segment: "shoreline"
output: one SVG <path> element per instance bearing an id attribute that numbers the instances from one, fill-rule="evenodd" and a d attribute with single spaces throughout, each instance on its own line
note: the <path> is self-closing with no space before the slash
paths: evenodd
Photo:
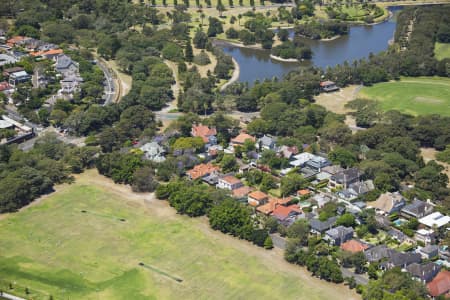
<path id="1" fill-rule="evenodd" d="M 270 57 L 271 59 L 283 62 L 301 62 L 297 59 L 293 58 L 289 58 L 285 59 L 281 57 L 270 54 Z"/>
<path id="2" fill-rule="evenodd" d="M 232 57 L 233 65 L 234 63 L 234 68 L 232 76 L 225 84 L 220 87 L 220 92 L 224 91 L 227 87 L 238 81 L 240 74 L 240 67 L 236 60 Z"/>

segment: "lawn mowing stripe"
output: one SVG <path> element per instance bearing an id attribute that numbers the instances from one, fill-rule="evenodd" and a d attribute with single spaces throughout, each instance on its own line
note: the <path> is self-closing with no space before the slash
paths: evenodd
<path id="1" fill-rule="evenodd" d="M 141 262 L 138 264 L 143 267 L 151 270 L 169 278 L 175 280 L 175 281 L 180 283 L 183 282 L 183 279 L 178 278 L 167 273 L 149 265 L 145 264 Z"/>

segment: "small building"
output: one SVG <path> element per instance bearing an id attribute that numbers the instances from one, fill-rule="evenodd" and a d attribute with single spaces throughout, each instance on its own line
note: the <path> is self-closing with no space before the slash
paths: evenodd
<path id="1" fill-rule="evenodd" d="M 426 216 L 432 213 L 434 208 L 431 204 L 415 199 L 412 203 L 407 205 L 401 209 L 401 215 L 408 219 L 411 218 L 416 218 L 418 219 Z"/>
<path id="2" fill-rule="evenodd" d="M 392 239 L 396 240 L 400 243 L 406 242 L 407 241 L 411 241 L 411 239 L 405 234 L 399 230 L 395 229 L 392 229 L 387 232 L 387 233 Z"/>
<path id="3" fill-rule="evenodd" d="M 386 192 L 388 193 L 381 194 L 376 201 L 370 202 L 368 202 L 368 207 L 372 207 L 376 209 L 377 212 L 388 215 L 401 210 L 401 209 L 406 203 L 405 199 L 403 197 L 400 193 L 396 192 L 392 193 L 390 192 Z"/>
<path id="4" fill-rule="evenodd" d="M 311 195 L 311 193 L 309 189 L 302 189 L 297 191 L 297 196 L 300 197 L 306 197 L 310 195 Z"/>
<path id="5" fill-rule="evenodd" d="M 279 155 L 287 159 L 291 159 L 293 156 L 298 154 L 299 152 L 298 147 L 296 146 L 288 146 L 284 145 L 279 148 Z"/>
<path id="6" fill-rule="evenodd" d="M 13 86 L 12 88 L 11 86 L 8 82 L 4 81 L 2 82 L 0 82 L 0 92 L 7 93 L 13 90 Z"/>
<path id="7" fill-rule="evenodd" d="M 245 141 L 249 140 L 252 142 L 256 142 L 256 138 L 246 133 L 240 133 L 239 135 L 234 138 L 231 139 L 231 142 L 232 146 L 240 146 L 244 145 Z"/>
<path id="8" fill-rule="evenodd" d="M 335 82 L 331 81 L 322 81 L 324 82 L 320 82 L 320 86 L 323 91 L 326 92 L 332 92 L 340 89 L 337 87 Z"/>
<path id="9" fill-rule="evenodd" d="M 419 223 L 420 223 L 430 228 L 436 227 L 439 228 L 446 225 L 450 222 L 450 217 L 442 214 L 439 212 L 435 212 L 433 213 L 420 219 L 419 218 Z"/>
<path id="10" fill-rule="evenodd" d="M 19 71 L 24 71 L 24 68 L 22 67 L 10 67 L 12 68 L 8 68 L 3 70 L 3 74 L 5 77 L 9 77 L 12 73 L 21 72 Z"/>
<path id="11" fill-rule="evenodd" d="M 437 297 L 441 295 L 445 295 L 449 293 L 450 291 L 450 271 L 444 270 L 440 271 L 433 280 L 427 284 L 427 288 L 429 293 L 432 297 Z"/>
<path id="12" fill-rule="evenodd" d="M 217 144 L 217 131 L 215 127 L 211 128 L 205 125 L 200 124 L 198 125 L 193 125 L 191 131 L 191 135 L 194 137 L 201 137 L 205 144 L 213 145 Z"/>
<path id="13" fill-rule="evenodd" d="M 433 244 L 435 240 L 435 238 L 434 231 L 430 229 L 429 230 L 425 229 L 420 229 L 416 231 L 414 238 L 417 242 L 421 242 L 425 244 L 426 245 Z"/>
<path id="14" fill-rule="evenodd" d="M 262 150 L 264 149 L 269 150 L 274 150 L 276 147 L 276 142 L 274 138 L 270 136 L 266 135 L 264 135 L 264 136 L 258 139 L 256 144 L 256 148 L 261 151 Z"/>
<path id="15" fill-rule="evenodd" d="M 324 205 L 332 200 L 328 195 L 320 194 L 316 194 L 310 199 L 314 202 L 317 203 L 317 207 L 320 208 L 322 208 Z"/>
<path id="16" fill-rule="evenodd" d="M 368 244 L 352 239 L 341 244 L 340 247 L 343 251 L 345 251 L 353 253 L 363 252 L 370 247 L 369 246 Z"/>
<path id="17" fill-rule="evenodd" d="M 360 173 L 359 169 L 355 168 L 351 168 L 342 171 L 331 176 L 329 180 L 329 187 L 332 188 L 340 188 L 347 189 L 351 183 L 352 184 L 356 183 L 359 181 Z"/>
<path id="18" fill-rule="evenodd" d="M 331 217 L 325 221 L 321 221 L 318 219 L 311 219 L 310 222 L 310 229 L 311 233 L 321 234 L 327 230 L 331 229 L 336 223 L 338 217 L 334 216 L 332 217 Z"/>
<path id="19" fill-rule="evenodd" d="M 15 72 L 10 74 L 9 77 L 8 84 L 14 87 L 18 84 L 24 83 L 29 81 L 31 80 L 31 76 L 25 71 L 18 71 L 20 72 Z"/>
<path id="20" fill-rule="evenodd" d="M 413 263 L 406 267 L 407 272 L 409 272 L 413 278 L 425 284 L 431 281 L 439 272 L 441 268 L 439 265 L 432 262 L 430 262 L 423 264 Z"/>
<path id="21" fill-rule="evenodd" d="M 328 241 L 331 245 L 339 246 L 343 243 L 353 238 L 354 231 L 352 227 L 337 226 L 339 227 L 328 229 L 325 233 L 324 240 Z"/>
<path id="22" fill-rule="evenodd" d="M 3 66 L 9 64 L 15 64 L 18 60 L 14 57 L 7 54 L 4 54 L 0 53 L 0 66 Z"/>
<path id="23" fill-rule="evenodd" d="M 187 176 L 188 174 L 189 179 L 194 180 L 202 178 L 211 174 L 216 174 L 219 172 L 220 168 L 209 163 L 205 164 L 201 164 L 197 165 L 192 169 L 186 172 Z"/>
<path id="24" fill-rule="evenodd" d="M 424 259 L 430 259 L 438 256 L 439 252 L 439 247 L 436 245 L 428 245 L 419 249 L 418 248 L 418 252 L 422 257 Z"/>
<path id="25" fill-rule="evenodd" d="M 232 191 L 241 187 L 245 185 L 242 182 L 242 181 L 235 177 L 230 175 L 228 175 L 218 179 L 217 188 L 224 189 Z"/>
<path id="26" fill-rule="evenodd" d="M 258 191 L 254 191 L 248 194 L 248 204 L 254 207 L 256 207 L 264 204 L 268 202 L 269 196 L 266 194 L 262 192 L 257 190 Z"/>

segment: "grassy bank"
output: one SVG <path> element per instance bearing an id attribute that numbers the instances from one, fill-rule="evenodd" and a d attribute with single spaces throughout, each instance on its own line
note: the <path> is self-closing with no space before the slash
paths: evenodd
<path id="1" fill-rule="evenodd" d="M 365 87 L 359 92 L 358 97 L 371 99 L 379 101 L 383 110 L 387 111 L 395 109 L 413 115 L 437 114 L 450 116 L 450 78 L 436 77 L 420 77 L 414 78 L 410 77 L 408 78 L 403 78 L 399 81 L 395 81 L 376 84 L 370 87 Z"/>
<path id="2" fill-rule="evenodd" d="M 446 58 L 450 58 L 450 43 L 435 43 L 435 48 L 434 50 L 435 56 L 437 60 L 442 60 Z"/>
<path id="3" fill-rule="evenodd" d="M 50 293 L 56 299 L 200 299 L 258 299 L 358 299 L 355 294 L 342 285 L 335 285 L 310 277 L 306 271 L 284 261 L 280 253 L 265 250 L 210 229 L 204 219 L 192 219 L 178 215 L 163 201 L 154 200 L 151 194 L 137 195 L 130 192 L 128 188 L 116 185 L 92 170 L 78 177 L 74 185 L 64 186 L 41 202 L 18 213 L 0 218 L 0 279 L 0 288 L 10 293 L 24 296 L 24 289 L 28 286 L 32 299 L 48 299 Z M 14 285 L 13 291 L 7 287 L 10 282 Z M 183 280 L 178 282 L 174 278 Z"/>

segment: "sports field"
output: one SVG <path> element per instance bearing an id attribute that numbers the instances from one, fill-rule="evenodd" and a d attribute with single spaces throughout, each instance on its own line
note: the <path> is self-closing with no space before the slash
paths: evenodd
<path id="1" fill-rule="evenodd" d="M 382 83 L 376 84 L 370 87 L 365 87 L 358 93 L 358 97 L 371 99 L 379 101 L 383 110 L 396 110 L 413 115 L 437 114 L 450 116 L 450 78 L 438 77 L 406 77 L 399 81 Z"/>
<path id="2" fill-rule="evenodd" d="M 357 295 L 344 286 L 328 283 L 312 277 L 302 268 L 286 263 L 278 252 L 265 250 L 240 240 L 211 230 L 204 219 L 192 219 L 178 215 L 165 202 L 153 199 L 151 194 L 137 195 L 130 192 L 129 188 L 115 184 L 91 170 L 77 178 L 75 184 L 59 186 L 56 192 L 18 213 L 0 217 L 0 289 L 10 293 L 25 296 L 25 288 L 29 289 L 28 299 L 48 299 L 50 294 L 56 299 L 307 299 L 359 299 Z M 9 282 L 15 289 L 9 289 Z"/>

